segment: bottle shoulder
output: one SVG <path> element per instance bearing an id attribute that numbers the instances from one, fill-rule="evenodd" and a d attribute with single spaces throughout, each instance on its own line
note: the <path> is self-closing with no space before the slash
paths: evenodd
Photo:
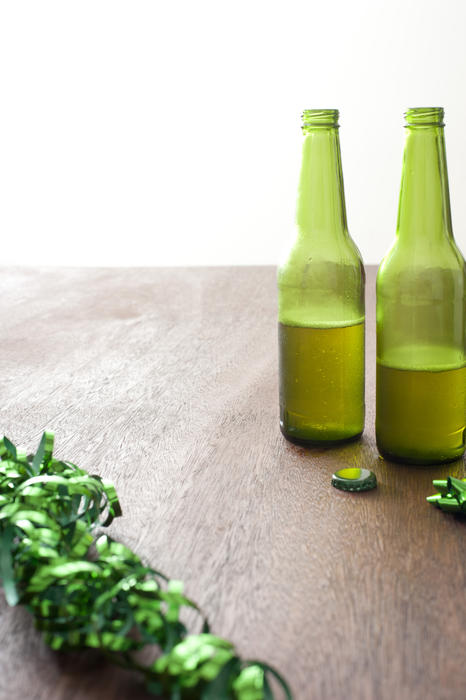
<path id="1" fill-rule="evenodd" d="M 423 276 L 427 274 L 433 275 L 438 274 L 444 274 L 454 276 L 465 276 L 465 261 L 454 240 L 449 238 L 437 245 L 430 244 L 407 245 L 397 238 L 381 262 L 377 274 L 377 286 L 395 278 L 403 278 Z"/>
<path id="2" fill-rule="evenodd" d="M 359 252 L 351 239 L 340 241 L 340 245 L 321 246 L 312 241 L 298 237 L 288 255 L 278 270 L 278 283 L 279 321 L 289 325 L 294 325 L 324 327 L 350 325 L 361 323 L 364 318 L 364 290 L 365 278 L 364 269 Z"/>
<path id="3" fill-rule="evenodd" d="M 300 231 L 282 255 L 278 270 L 279 283 L 293 282 L 297 275 L 302 279 L 302 273 L 309 273 L 328 266 L 334 270 L 341 268 L 346 270 L 353 268 L 364 275 L 364 268 L 361 254 L 354 241 L 347 233 L 337 236 L 330 240 L 324 236 L 303 235 Z"/>
<path id="4" fill-rule="evenodd" d="M 377 274 L 376 288 L 378 302 L 385 298 L 400 303 L 405 303 L 409 298 L 419 302 L 430 303 L 438 301 L 445 302 L 450 299 L 456 303 L 462 303 L 466 286 L 466 273 L 465 262 L 456 246 L 446 245 L 439 247 L 435 252 L 431 251 L 407 249 L 395 243 L 382 261 Z"/>

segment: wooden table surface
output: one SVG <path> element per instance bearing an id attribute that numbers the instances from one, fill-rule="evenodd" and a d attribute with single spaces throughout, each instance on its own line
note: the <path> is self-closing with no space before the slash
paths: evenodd
<path id="1" fill-rule="evenodd" d="M 233 640 L 242 655 L 271 662 L 289 679 L 297 700 L 466 698 L 466 522 L 440 512 L 424 500 L 432 491 L 432 478 L 464 474 L 463 461 L 445 466 L 417 468 L 391 464 L 378 457 L 374 436 L 374 268 L 368 269 L 367 417 L 362 441 L 335 449 L 302 449 L 285 441 L 278 425 L 275 269 L 268 267 L 144 269 L 4 269 L 0 272 L 1 306 L 1 430 L 19 445 L 33 451 L 44 429 L 56 431 L 56 455 L 115 481 L 125 514 L 111 526 L 110 533 L 136 550 L 149 564 L 186 583 L 186 592 L 206 610 L 215 633 Z M 59 657 L 45 647 L 25 610 L 8 608 L 0 597 L 0 698 L 12 700 L 106 700 L 149 697 L 131 674 L 108 666 Z M 379 487 L 361 495 L 338 492 L 329 484 L 333 470 L 345 465 L 363 465 L 376 471 Z"/>

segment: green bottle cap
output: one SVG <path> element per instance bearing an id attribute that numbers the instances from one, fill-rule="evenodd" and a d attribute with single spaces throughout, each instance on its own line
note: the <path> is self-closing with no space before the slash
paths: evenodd
<path id="1" fill-rule="evenodd" d="M 375 475 L 371 470 L 360 468 L 344 468 L 335 472 L 332 477 L 332 485 L 336 488 L 344 491 L 357 492 L 371 490 L 377 486 L 377 480 Z"/>

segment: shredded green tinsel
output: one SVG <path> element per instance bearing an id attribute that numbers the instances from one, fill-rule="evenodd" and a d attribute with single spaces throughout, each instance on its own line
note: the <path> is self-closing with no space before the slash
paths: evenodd
<path id="1" fill-rule="evenodd" d="M 172 699 L 197 698 L 204 700 L 274 700 L 270 679 L 274 677 L 288 700 L 292 697 L 286 682 L 274 669 L 262 662 L 241 660 L 230 642 L 211 634 L 207 620 L 197 606 L 183 594 L 183 585 L 144 565 L 136 554 L 122 544 L 104 535 L 96 537 L 93 533 L 97 527 L 105 527 L 122 514 L 116 491 L 112 484 L 79 468 L 73 464 L 53 458 L 54 435 L 46 431 L 34 456 L 21 453 L 5 436 L 0 443 L 0 573 L 6 598 L 10 605 L 23 604 L 33 614 L 37 628 L 42 631 L 46 642 L 55 650 L 94 648 L 103 652 L 110 661 L 141 673 L 150 692 Z M 183 608 L 193 608 L 200 617 L 202 633 L 190 635 L 179 617 Z M 134 653 L 147 645 L 155 645 L 155 660 L 145 666 L 137 662 Z"/>

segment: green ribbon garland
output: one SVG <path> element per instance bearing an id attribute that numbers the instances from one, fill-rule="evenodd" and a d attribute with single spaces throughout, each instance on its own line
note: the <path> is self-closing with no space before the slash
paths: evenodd
<path id="1" fill-rule="evenodd" d="M 144 565 L 130 549 L 105 535 L 97 537 L 92 533 L 96 528 L 105 527 L 122 514 L 116 491 L 112 484 L 79 468 L 74 464 L 53 459 L 54 433 L 44 432 L 35 456 L 21 453 L 5 436 L 0 442 L 0 573 L 7 602 L 11 605 L 24 604 L 33 615 L 36 625 L 51 648 L 65 650 L 88 648 L 100 649 L 111 662 L 142 673 L 149 691 L 171 699 L 196 698 L 203 700 L 271 700 L 275 698 L 270 681 L 273 677 L 288 700 L 293 697 L 285 680 L 272 668 L 263 662 L 241 660 L 231 643 L 210 633 L 208 622 L 196 604 L 183 595 L 183 585 Z M 200 634 L 190 635 L 180 619 L 180 612 L 184 607 L 195 610 L 203 627 Z M 147 645 L 155 645 L 159 651 L 155 661 L 147 665 L 139 664 L 132 654 Z"/>

